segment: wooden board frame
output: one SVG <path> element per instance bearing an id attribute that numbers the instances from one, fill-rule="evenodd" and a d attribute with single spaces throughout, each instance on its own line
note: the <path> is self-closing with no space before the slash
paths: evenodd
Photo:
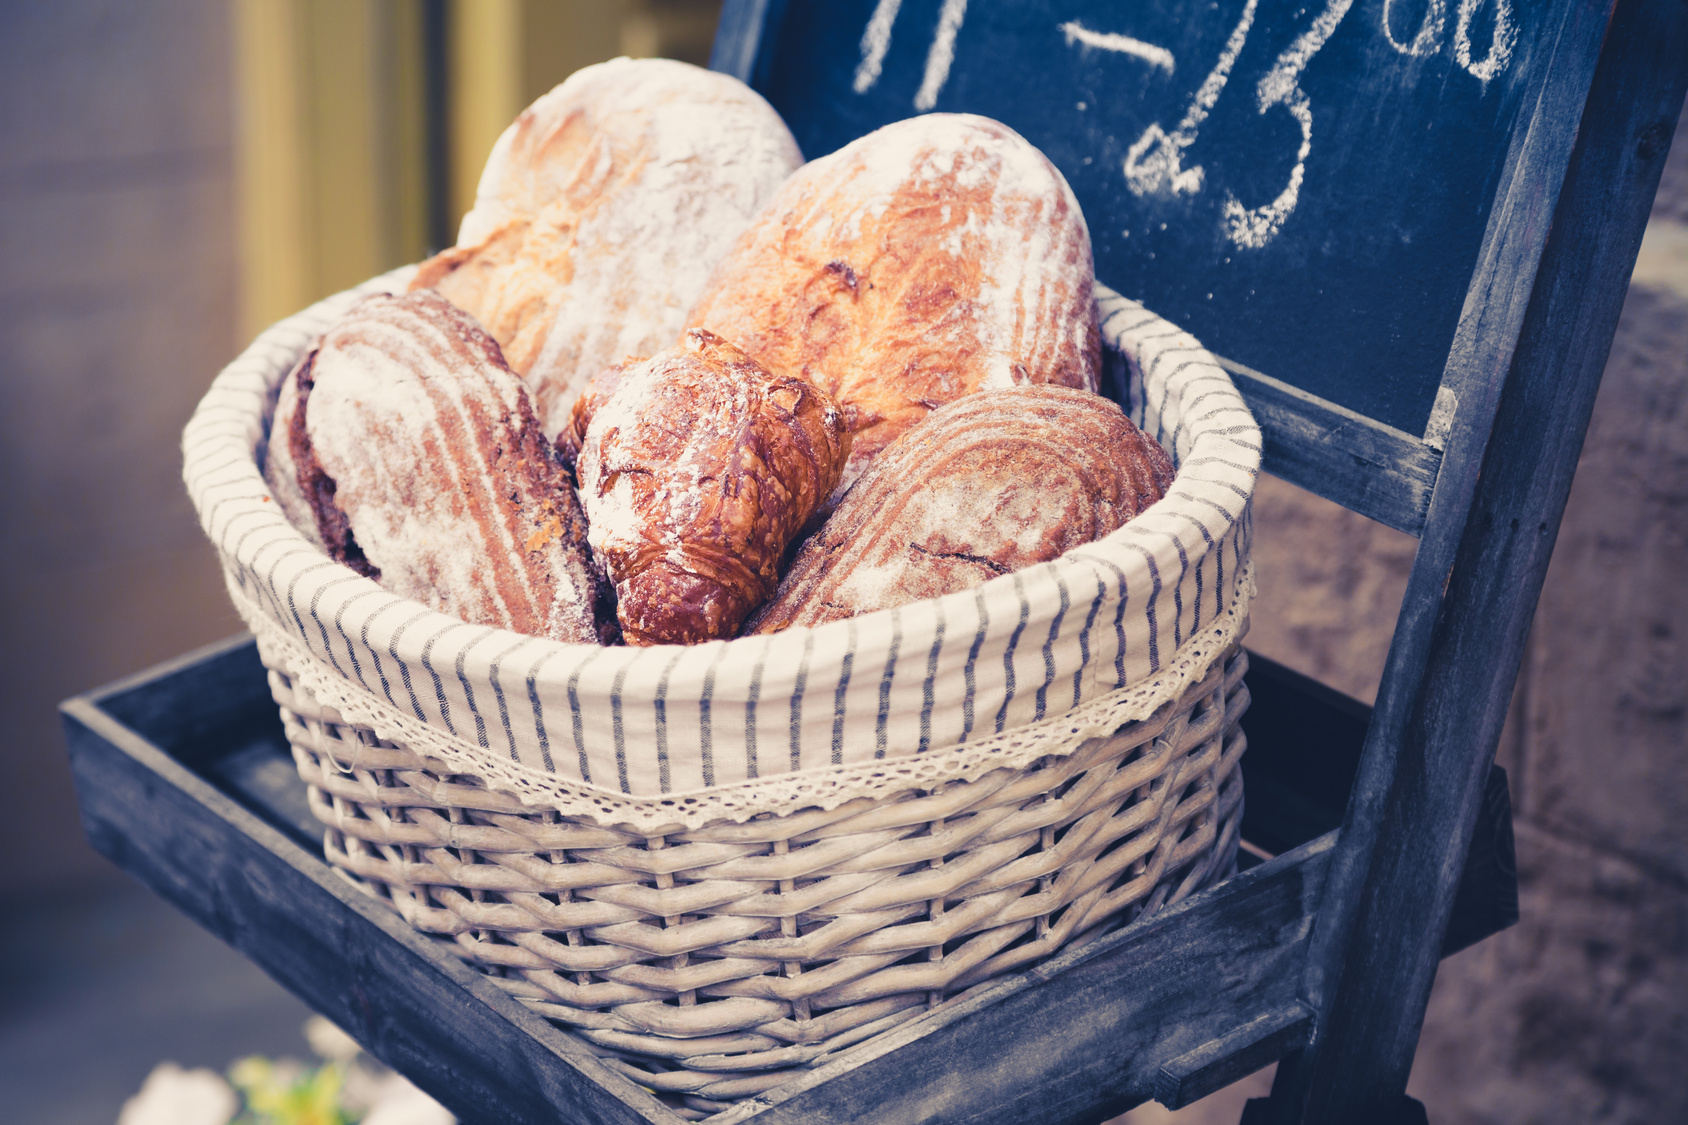
<path id="1" fill-rule="evenodd" d="M 1550 50 L 1530 78 L 1426 436 L 1417 439 L 1232 362 L 1227 364 L 1266 432 L 1266 470 L 1421 539 L 1297 997 L 1314 1016 L 1306 1047 L 1286 1054 L 1269 1102 L 1252 1109 L 1249 1120 L 1274 1123 L 1388 1120 L 1398 1111 L 1456 894 L 1460 863 L 1470 844 L 1518 666 L 1636 253 L 1688 82 L 1688 6 L 1677 0 L 1618 0 L 1610 6 L 1562 1 L 1548 12 Z M 713 65 L 756 85 L 765 79 L 786 0 L 726 0 Z"/>
<path id="2" fill-rule="evenodd" d="M 1518 186 L 1556 184 L 1562 180 L 1577 115 L 1566 107 L 1556 84 L 1566 79 L 1586 93 L 1595 54 L 1580 55 L 1591 22 L 1604 23 L 1606 13 L 1592 6 L 1564 0 L 1547 13 L 1543 41 L 1556 44 L 1549 66 L 1539 67 L 1526 84 L 1526 105 L 1490 216 L 1425 434 L 1407 433 L 1220 355 L 1262 425 L 1265 470 L 1415 537 L 1422 534 L 1450 430 L 1458 414 L 1481 423 L 1493 413 L 1483 388 L 1496 389 L 1506 368 L 1476 342 L 1517 342 L 1520 315 L 1532 283 L 1545 227 L 1519 211 Z M 782 20 L 791 7 L 790 0 L 726 0 L 710 65 L 764 90 L 768 84 Z M 1564 65 L 1580 57 L 1584 63 L 1576 75 L 1564 75 Z M 1500 300 L 1502 290 L 1510 290 L 1511 301 Z M 1528 204 L 1545 201 L 1530 193 Z"/>
<path id="3" fill-rule="evenodd" d="M 241 636 L 65 703 L 62 712 L 85 828 L 94 847 L 152 887 L 469 1122 L 675 1123 L 680 1118 L 623 1076 L 600 1065 L 585 1048 L 462 964 L 448 946 L 410 929 L 390 908 L 340 879 L 319 854 L 320 829 L 307 807 L 253 641 Z M 1151 1097 L 1179 1106 L 1306 1043 L 1313 1013 L 1296 999 L 1320 892 L 1338 834 L 1303 819 L 1288 851 L 1160 914 L 1018 975 L 1000 979 L 723 1116 L 721 1124 L 1020 1122 L 1032 1111 L 1052 1125 L 1092 1125 Z M 1361 707 L 1264 660 L 1250 682 L 1269 703 L 1251 734 L 1268 754 L 1289 733 L 1273 714 L 1322 714 L 1327 759 L 1350 777 L 1358 761 Z M 1460 925 L 1481 937 L 1516 919 L 1495 906 L 1509 890 L 1474 853 Z M 1345 786 L 1300 794 L 1301 805 L 1339 806 Z M 1271 794 L 1248 797 L 1273 824 Z M 1510 827 L 1502 817 L 1487 835 Z"/>

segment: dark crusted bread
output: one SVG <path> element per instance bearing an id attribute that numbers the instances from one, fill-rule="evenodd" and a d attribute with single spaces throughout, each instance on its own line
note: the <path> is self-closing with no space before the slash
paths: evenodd
<path id="1" fill-rule="evenodd" d="M 317 349 L 293 374 L 297 397 L 288 414 L 287 450 L 328 554 L 396 593 L 469 621 L 563 641 L 597 643 L 613 637 L 605 584 L 589 558 L 583 517 L 571 480 L 540 428 L 521 380 L 504 364 L 498 345 L 472 318 L 431 291 L 374 297 L 362 301 L 327 332 Z"/>
<path id="2" fill-rule="evenodd" d="M 766 633 L 797 625 L 810 626 L 963 590 L 1009 572 L 1054 558 L 1116 530 L 1163 496 L 1175 473 L 1170 457 L 1106 398 L 1065 387 L 1029 386 L 982 392 L 937 409 L 884 450 L 820 530 L 800 548 L 775 597 L 746 624 L 745 633 Z"/>
<path id="3" fill-rule="evenodd" d="M 772 374 L 727 342 L 705 331 L 691 330 L 678 347 L 608 373 L 585 398 L 580 418 L 584 437 L 577 466 L 593 549 L 615 582 L 622 634 L 628 644 L 695 643 L 734 635 L 744 618 L 774 592 L 780 559 L 793 536 L 832 490 L 848 457 L 849 436 L 836 403 L 802 379 Z"/>

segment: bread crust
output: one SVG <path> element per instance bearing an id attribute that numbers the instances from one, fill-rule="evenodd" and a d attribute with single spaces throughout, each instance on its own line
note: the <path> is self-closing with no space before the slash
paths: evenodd
<path id="1" fill-rule="evenodd" d="M 1175 475 L 1170 457 L 1111 401 L 1084 391 L 1054 386 L 1027 386 L 981 392 L 937 409 L 884 450 L 821 529 L 800 548 L 776 595 L 746 624 L 745 633 L 767 633 L 798 625 L 811 626 L 964 590 L 1024 567 L 1050 560 L 1118 529 L 1164 495 Z"/>
<path id="2" fill-rule="evenodd" d="M 558 434 L 582 382 L 629 355 L 648 355 L 673 343 L 715 263 L 802 158 L 781 118 L 762 98 L 736 79 L 675 61 L 617 59 L 580 70 L 525 110 L 497 141 L 481 178 L 474 207 L 464 219 L 456 246 L 423 263 L 410 288 L 433 288 L 478 318 L 499 342 L 510 365 L 527 379 L 548 437 Z"/>
<path id="3" fill-rule="evenodd" d="M 301 371 L 307 374 L 318 350 L 314 343 L 285 378 L 279 387 L 263 459 L 263 475 L 272 497 L 291 524 L 315 546 L 326 551 L 328 546 L 320 538 L 315 512 L 300 483 L 300 475 L 292 451 L 295 427 L 301 426 L 299 378 Z"/>
<path id="4" fill-rule="evenodd" d="M 615 583 L 622 634 L 628 644 L 695 643 L 734 635 L 747 615 L 776 589 L 779 563 L 788 543 L 835 485 L 848 456 L 849 436 L 842 415 L 830 398 L 800 378 L 775 375 L 711 332 L 688 331 L 680 346 L 614 372 L 615 383 L 587 418 L 578 467 L 592 546 Z"/>
<path id="5" fill-rule="evenodd" d="M 389 591 L 468 621 L 567 642 L 602 643 L 613 638 L 613 618 L 599 626 L 610 593 L 589 556 L 583 515 L 570 478 L 542 433 L 523 383 L 503 362 L 498 346 L 473 319 L 433 292 L 367 297 L 326 333 L 320 345 L 295 374 L 299 391 L 288 438 L 301 489 L 313 508 L 317 530 L 331 556 L 381 583 Z"/>
<path id="6" fill-rule="evenodd" d="M 719 265 L 687 323 L 733 340 L 773 372 L 806 378 L 854 413 L 852 459 L 840 486 L 846 489 L 882 449 L 935 407 L 983 389 L 1047 383 L 1095 391 L 1101 366 L 1091 247 L 1082 212 L 1063 178 L 1045 156 L 1004 124 L 973 115 L 929 114 L 887 126 L 797 171 Z"/>

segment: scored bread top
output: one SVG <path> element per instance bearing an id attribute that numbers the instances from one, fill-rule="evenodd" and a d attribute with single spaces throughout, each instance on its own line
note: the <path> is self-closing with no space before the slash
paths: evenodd
<path id="1" fill-rule="evenodd" d="M 569 476 L 540 430 L 523 383 L 505 366 L 496 343 L 469 317 L 433 292 L 367 298 L 327 331 L 300 383 L 301 439 L 291 444 L 303 485 L 308 473 L 322 478 L 304 490 L 318 504 L 317 527 L 333 555 L 379 581 L 385 589 L 466 621 L 563 641 L 596 643 L 610 636 L 597 622 L 603 592 L 586 547 L 584 519 Z"/>
<path id="2" fill-rule="evenodd" d="M 1096 390 L 1101 356 L 1090 240 L 1082 213 L 1063 177 L 1042 153 L 1002 123 L 968 114 L 929 114 L 889 125 L 797 170 L 717 268 L 687 324 L 720 333 L 777 373 L 805 377 L 854 413 L 855 446 L 841 488 L 847 488 L 879 451 L 933 408 L 979 390 L 1042 383 Z"/>
<path id="3" fill-rule="evenodd" d="M 818 532 L 799 550 L 775 597 L 747 624 L 746 633 L 766 633 L 798 625 L 811 626 L 969 589 L 1004 574 L 1046 561 L 1112 533 L 1162 498 L 1174 478 L 1173 461 L 1157 442 L 1140 431 L 1112 401 L 1088 392 L 1053 386 L 1027 386 L 980 392 L 936 410 L 885 449 Z"/>
<path id="4" fill-rule="evenodd" d="M 292 454 L 292 446 L 303 425 L 299 412 L 299 377 L 302 372 L 307 374 L 317 352 L 314 343 L 281 383 L 263 459 L 264 478 L 278 506 L 292 524 L 317 548 L 327 550 L 317 526 L 314 508 L 300 482 L 300 472 Z"/>
<path id="5" fill-rule="evenodd" d="M 672 344 L 717 260 L 802 158 L 782 119 L 758 94 L 731 77 L 667 59 L 619 59 L 581 69 L 525 110 L 497 141 L 482 175 L 474 207 L 463 219 L 457 244 L 423 264 L 410 286 L 436 289 L 480 320 L 499 342 L 510 365 L 527 379 L 547 435 L 555 437 L 582 382 L 629 355 L 648 355 Z"/>

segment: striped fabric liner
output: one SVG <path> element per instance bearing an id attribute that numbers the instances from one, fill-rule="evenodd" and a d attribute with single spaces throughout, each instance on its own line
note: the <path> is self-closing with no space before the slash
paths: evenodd
<path id="1" fill-rule="evenodd" d="M 1226 375 L 1192 337 L 1129 299 L 1097 286 L 1105 341 L 1125 358 L 1121 389 L 1133 419 L 1171 451 L 1179 472 L 1170 494 L 1120 531 L 1051 562 L 998 578 L 973 590 L 813 628 L 701 645 L 642 648 L 569 645 L 462 622 L 398 597 L 328 559 L 285 520 L 260 475 L 266 429 L 279 382 L 308 343 L 363 294 L 403 289 L 408 267 L 321 302 L 265 332 L 216 378 L 184 433 L 185 479 L 202 524 L 224 561 L 230 593 L 266 656 L 347 719 L 542 807 L 619 823 L 692 825 L 845 800 L 914 778 L 966 777 L 1076 748 L 1083 740 L 1149 714 L 1192 682 L 1243 626 L 1249 592 L 1250 499 L 1262 449 L 1259 430 Z"/>

